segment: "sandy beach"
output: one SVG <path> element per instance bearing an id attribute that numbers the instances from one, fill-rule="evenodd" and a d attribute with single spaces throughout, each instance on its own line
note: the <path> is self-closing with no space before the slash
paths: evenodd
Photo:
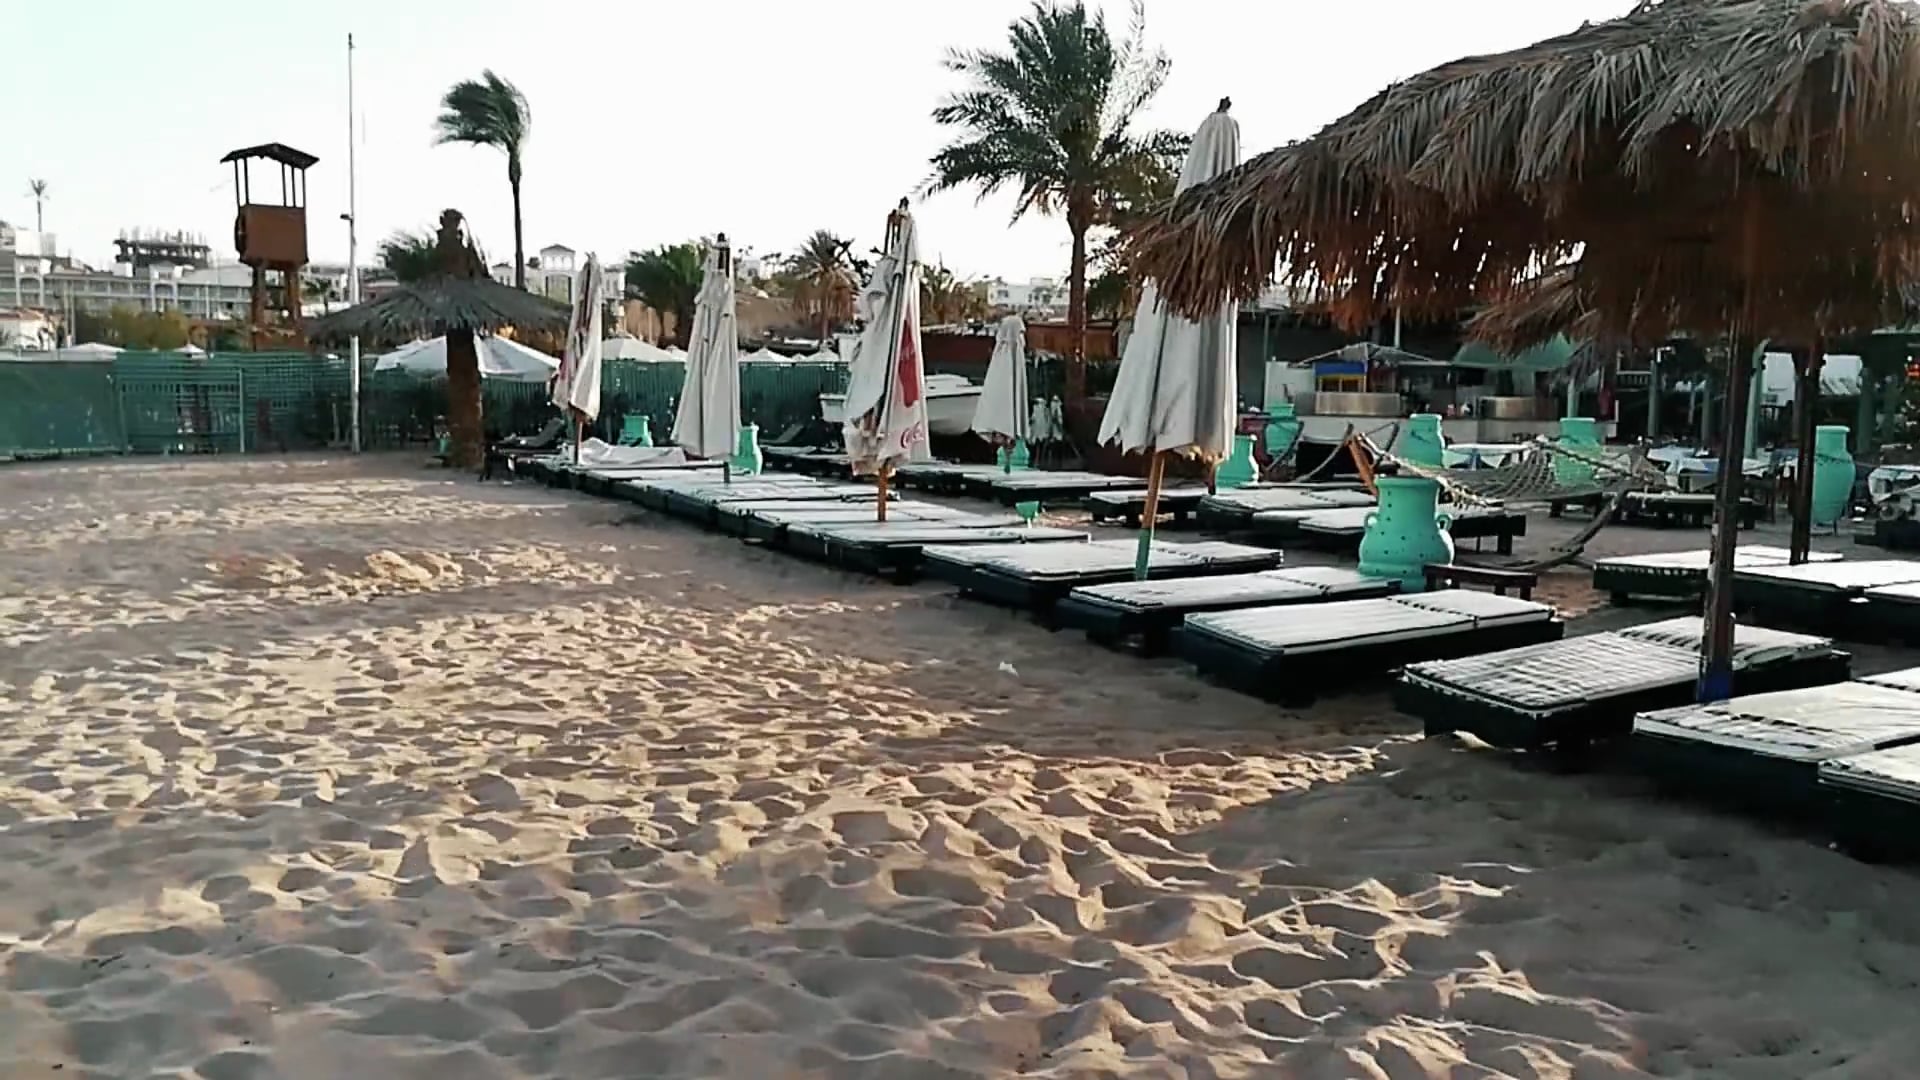
<path id="1" fill-rule="evenodd" d="M 1807 839 L 1655 797 L 1620 779 L 1557 773 L 1449 739 L 1424 740 L 1374 692 L 1291 713 L 1200 682 L 1175 661 L 1143 662 L 923 586 L 903 588 L 835 573 L 613 503 L 534 487 L 452 480 L 409 459 L 296 457 L 245 461 L 69 463 L 0 470 L 0 1077 L 403 1078 L 1539 1077 L 1880 1078 L 1920 1072 L 1920 876 L 1857 862 Z"/>

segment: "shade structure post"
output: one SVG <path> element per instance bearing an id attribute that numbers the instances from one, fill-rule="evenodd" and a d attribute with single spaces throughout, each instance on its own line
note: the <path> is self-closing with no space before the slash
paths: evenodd
<path id="1" fill-rule="evenodd" d="M 1725 700 L 1732 694 L 1732 653 L 1734 634 L 1732 585 L 1744 474 L 1746 415 L 1751 399 L 1749 384 L 1753 374 L 1753 349 L 1738 341 L 1731 351 L 1722 421 L 1724 440 L 1720 453 L 1710 548 L 1711 560 L 1704 617 L 1705 627 L 1696 697 L 1701 703 Z"/>
<path id="2" fill-rule="evenodd" d="M 1650 443 L 1658 439 L 1658 434 L 1661 399 L 1661 382 L 1660 363 L 1663 350 L 1654 349 L 1650 363 L 1648 401 L 1646 423 L 1646 439 Z"/>
<path id="3" fill-rule="evenodd" d="M 1803 356 L 1796 353 L 1796 382 L 1794 392 L 1795 441 L 1797 456 L 1791 505 L 1792 525 L 1789 547 L 1791 564 L 1798 565 L 1808 561 L 1810 549 L 1815 463 L 1815 424 L 1820 370 L 1824 363 L 1824 340 L 1816 338 L 1811 349 Z"/>
<path id="4" fill-rule="evenodd" d="M 889 484 L 892 468 L 890 464 L 884 464 L 876 471 L 877 498 L 876 509 L 876 522 L 885 523 L 888 519 Z"/>
<path id="5" fill-rule="evenodd" d="M 573 417 L 573 465 L 577 468 L 581 464 L 584 423 L 576 413 Z"/>
<path id="6" fill-rule="evenodd" d="M 1165 453 L 1156 451 L 1152 453 L 1148 476 L 1148 485 L 1138 541 L 1134 575 L 1134 580 L 1146 580 L 1149 575 L 1153 537 L 1164 476 Z"/>

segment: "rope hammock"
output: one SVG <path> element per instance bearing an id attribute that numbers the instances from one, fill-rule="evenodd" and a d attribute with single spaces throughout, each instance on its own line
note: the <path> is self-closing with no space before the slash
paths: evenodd
<path id="1" fill-rule="evenodd" d="M 1663 485 L 1662 476 L 1640 447 L 1625 451 L 1609 451 L 1596 447 L 1571 447 L 1538 437 L 1519 452 L 1518 460 L 1483 469 L 1436 469 L 1407 461 L 1382 448 L 1371 448 L 1380 461 L 1392 463 L 1402 474 L 1436 480 L 1456 505 L 1487 506 L 1511 503 L 1541 503 L 1568 499 L 1617 496 L 1633 490 L 1659 490 Z"/>

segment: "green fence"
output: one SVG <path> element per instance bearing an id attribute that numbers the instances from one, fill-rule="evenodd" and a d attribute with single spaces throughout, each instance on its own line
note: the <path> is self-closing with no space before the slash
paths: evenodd
<path id="1" fill-rule="evenodd" d="M 109 453 L 226 453 L 314 449 L 345 445 L 351 420 L 349 367 L 345 360 L 299 353 L 225 353 L 193 358 L 177 353 L 126 353 L 102 362 L 0 361 L 0 458 Z M 446 383 L 393 372 L 374 372 L 372 357 L 363 359 L 361 424 L 364 445 L 376 449 L 425 444 L 445 430 Z M 742 416 L 771 437 L 818 415 L 818 395 L 845 390 L 845 365 L 794 361 L 744 364 L 741 374 Z M 662 440 L 670 431 L 684 375 L 684 364 L 610 361 L 603 368 L 602 413 L 595 432 L 610 439 L 628 415 L 646 415 Z M 544 384 L 490 380 L 483 384 L 485 424 L 490 437 L 537 430 L 556 414 Z"/>

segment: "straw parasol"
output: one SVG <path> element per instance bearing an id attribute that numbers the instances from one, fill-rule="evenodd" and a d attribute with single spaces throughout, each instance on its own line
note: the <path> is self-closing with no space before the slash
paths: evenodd
<path id="1" fill-rule="evenodd" d="M 309 324 L 308 339 L 317 342 L 343 342 L 355 337 L 394 340 L 441 336 L 447 337 L 451 460 L 457 467 L 478 468 L 482 454 L 482 426 L 478 363 L 473 336 L 490 334 L 503 329 L 563 331 L 569 322 L 569 309 L 552 301 L 490 280 L 476 250 L 462 239 L 460 212 L 449 209 L 442 213 L 435 247 L 441 273 L 420 282 L 401 285 L 371 300 L 321 317 Z"/>
<path id="2" fill-rule="evenodd" d="M 1289 281 L 1327 300 L 1336 319 L 1353 328 L 1395 308 L 1411 315 L 1444 315 L 1484 301 L 1511 302 L 1527 282 L 1568 263 L 1558 303 L 1575 305 L 1603 339 L 1649 343 L 1679 332 L 1733 339 L 1726 461 L 1739 462 L 1753 349 L 1764 340 L 1805 345 L 1823 336 L 1887 325 L 1920 258 L 1920 226 L 1912 212 L 1912 192 L 1920 187 L 1920 9 L 1897 0 L 1646 0 L 1626 15 L 1508 53 L 1463 59 L 1395 84 L 1309 139 L 1269 152 L 1215 182 L 1184 193 L 1132 237 L 1140 269 L 1157 279 L 1169 302 L 1196 313 L 1258 290 L 1281 264 Z M 1704 696 L 1723 696 L 1729 683 L 1731 522 L 1717 515 Z M 1722 479 L 1721 514 L 1731 515 L 1738 485 Z"/>

